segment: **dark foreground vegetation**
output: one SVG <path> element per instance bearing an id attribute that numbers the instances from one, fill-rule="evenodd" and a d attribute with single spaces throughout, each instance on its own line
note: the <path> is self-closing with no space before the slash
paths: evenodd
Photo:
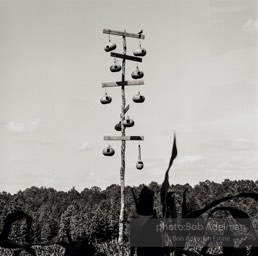
<path id="1" fill-rule="evenodd" d="M 103 190 L 97 187 L 87 188 L 80 193 L 73 188 L 67 192 L 57 191 L 51 188 L 42 188 L 32 187 L 12 195 L 5 192 L 0 193 L 0 230 L 2 230 L 5 217 L 10 213 L 20 210 L 24 211 L 33 218 L 31 230 L 31 243 L 44 243 L 55 240 L 61 241 L 66 239 L 66 228 L 68 228 L 72 238 L 75 239 L 79 236 L 88 236 L 97 246 L 97 251 L 113 255 L 114 251 L 117 251 L 116 239 L 118 236 L 118 222 L 120 206 L 120 186 L 116 185 L 112 185 Z M 184 185 L 174 185 L 170 186 L 170 191 L 176 191 L 175 199 L 178 212 L 180 212 L 182 203 L 183 193 L 187 187 L 188 192 L 186 201 L 188 209 L 195 210 L 200 209 L 212 201 L 223 197 L 251 191 L 258 193 L 258 181 L 244 180 L 236 181 L 226 180 L 221 183 L 210 182 L 208 180 L 192 187 L 188 184 Z M 254 202 L 251 198 L 236 198 L 219 205 L 221 206 L 232 206 L 244 211 L 251 216 L 254 221 L 258 219 L 258 204 Z M 26 221 L 23 219 L 13 224 L 9 238 L 19 242 L 24 242 L 26 238 Z M 43 247 L 36 247 L 37 255 L 63 255 L 65 249 L 58 245 L 47 245 Z M 162 216 L 162 205 L 159 193 L 161 186 L 155 182 L 148 185 L 154 192 L 154 206 L 158 216 Z M 132 194 L 131 187 L 126 187 L 126 215 L 128 218 L 133 215 L 136 210 Z M 0 249 L 0 255 L 12 255 L 11 250 L 7 249 Z M 137 187 L 133 187 L 135 194 L 139 195 L 143 185 Z M 26 255 L 24 251 L 21 255 Z"/>

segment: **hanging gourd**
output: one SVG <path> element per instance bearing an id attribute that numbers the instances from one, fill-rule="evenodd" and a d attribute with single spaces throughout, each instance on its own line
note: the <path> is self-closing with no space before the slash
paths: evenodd
<path id="1" fill-rule="evenodd" d="M 139 143 L 138 148 L 139 155 L 138 156 L 138 160 L 136 164 L 136 168 L 139 170 L 143 169 L 144 165 L 141 159 L 141 148 Z"/>
<path id="2" fill-rule="evenodd" d="M 111 42 L 110 37 L 110 33 L 109 35 L 109 42 L 105 45 L 104 50 L 107 52 L 109 52 L 115 49 L 116 49 L 116 44 Z"/>
<path id="3" fill-rule="evenodd" d="M 139 39 L 139 47 L 134 50 L 133 53 L 135 56 L 142 56 L 142 57 L 146 55 L 147 52 L 146 49 L 145 50 L 142 46 L 141 48 L 141 43 Z"/>
<path id="4" fill-rule="evenodd" d="M 139 79 L 143 77 L 144 75 L 144 73 L 143 72 L 139 70 L 138 66 L 137 65 L 135 72 L 134 70 L 131 74 L 131 77 L 134 79 Z"/>
<path id="5" fill-rule="evenodd" d="M 140 92 L 137 93 L 137 94 L 133 96 L 133 101 L 136 103 L 143 103 L 145 101 L 145 97 L 144 96 L 140 94 Z"/>
<path id="6" fill-rule="evenodd" d="M 146 55 L 147 51 L 146 53 L 146 49 L 145 49 L 140 46 L 140 47 L 135 49 L 133 52 L 134 55 L 137 56 L 142 56 L 142 57 Z"/>
<path id="7" fill-rule="evenodd" d="M 115 151 L 110 145 L 103 150 L 103 155 L 108 156 L 113 156 L 115 153 Z"/>
<path id="8" fill-rule="evenodd" d="M 116 49 L 116 44 L 111 42 L 110 42 L 106 44 L 104 48 L 105 51 L 107 52 L 114 51 L 112 50 Z"/>
<path id="9" fill-rule="evenodd" d="M 128 117 L 130 116 L 127 116 L 125 120 L 123 122 L 123 126 L 126 127 L 133 127 L 134 125 L 134 121 L 133 120 Z"/>
<path id="10" fill-rule="evenodd" d="M 107 93 L 105 93 L 105 94 L 100 100 L 101 103 L 104 104 L 108 104 L 112 102 L 112 97 L 107 95 Z"/>
<path id="11" fill-rule="evenodd" d="M 122 129 L 121 125 L 121 121 L 119 121 L 119 123 L 115 125 L 115 130 L 117 131 L 121 131 Z"/>
<path id="12" fill-rule="evenodd" d="M 121 66 L 117 61 L 115 57 L 114 62 L 114 63 L 115 64 L 111 65 L 110 70 L 112 72 L 119 72 L 120 71 L 122 67 Z"/>

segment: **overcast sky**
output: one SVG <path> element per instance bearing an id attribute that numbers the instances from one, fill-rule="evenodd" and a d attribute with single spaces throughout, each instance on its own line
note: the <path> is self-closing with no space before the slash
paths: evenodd
<path id="1" fill-rule="evenodd" d="M 134 104 L 131 97 L 138 92 L 138 85 L 126 89 L 127 102 L 130 106 L 129 115 L 135 122 L 135 127 L 126 129 L 127 135 L 142 135 L 146 138 L 141 144 L 144 169 L 140 171 L 135 168 L 138 150 L 138 142 L 128 142 L 126 150 L 126 185 L 147 184 L 151 181 L 162 182 L 171 152 L 173 133 L 177 134 L 178 155 L 170 174 L 170 183 L 196 184 L 207 179 L 219 182 L 225 179 L 258 179 L 258 126 L 257 51 L 258 17 L 256 0 L 177 0 L 159 1 L 151 0 L 131 1 L 111 0 L 107 1 L 93 0 L 0 0 L 0 189 L 13 193 L 31 186 L 44 186 L 66 191 L 73 187 L 80 191 L 86 187 L 98 186 L 103 188 L 114 183 L 119 183 L 120 161 L 120 142 L 112 142 L 111 146 L 117 151 L 114 157 L 104 157 L 101 152 L 109 143 L 103 140 L 103 135 L 120 135 L 113 128 L 119 120 L 121 100 L 119 87 L 106 90 L 113 100 L 108 106 L 99 103 L 105 91 L 101 87 L 101 83 L 121 80 L 121 74 L 110 73 L 109 68 L 113 61 L 109 53 L 104 52 L 104 46 L 108 41 L 108 35 L 101 33 L 104 28 L 138 33 L 142 28 L 147 39 L 140 41 L 148 53 L 139 67 L 144 73 L 145 84 L 140 89 L 146 100 L 144 104 Z M 138 39 L 127 38 L 128 55 L 138 46 Z M 130 74 L 136 68 L 135 63 L 127 61 L 126 79 L 131 79 Z M 116 52 L 122 52 L 122 39 L 117 36 L 111 36 L 111 40 L 118 45 Z"/>

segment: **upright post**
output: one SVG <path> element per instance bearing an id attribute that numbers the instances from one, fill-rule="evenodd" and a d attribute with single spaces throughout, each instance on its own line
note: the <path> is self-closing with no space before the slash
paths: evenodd
<path id="1" fill-rule="evenodd" d="M 121 141 L 121 157 L 120 180 L 121 189 L 120 191 L 121 199 L 121 203 L 119 219 L 119 235 L 118 239 L 119 251 L 119 256 L 125 256 L 125 157 L 126 141 L 143 141 L 145 137 L 141 136 L 127 136 L 125 131 L 126 127 L 131 127 L 126 122 L 124 126 L 126 112 L 129 110 L 129 105 L 126 106 L 125 86 L 140 85 L 144 84 L 144 80 L 130 81 L 125 81 L 125 74 L 126 60 L 137 62 L 142 62 L 142 58 L 138 56 L 145 56 L 146 50 L 141 47 L 135 55 L 136 56 L 126 55 L 127 48 L 126 43 L 126 37 L 138 39 L 144 39 L 145 37 L 142 33 L 142 31 L 137 34 L 107 29 L 103 29 L 103 33 L 111 35 L 122 36 L 123 42 L 123 54 L 119 53 L 111 52 L 110 56 L 116 58 L 122 59 L 122 77 L 121 81 L 105 83 L 101 83 L 103 88 L 110 87 L 121 87 L 121 96 L 122 100 L 121 107 L 121 113 L 120 117 L 121 123 L 121 136 L 104 136 L 104 140 L 115 141 Z M 114 155 L 114 150 L 109 147 L 103 150 L 103 155 L 110 156 Z M 105 51 L 109 52 L 115 49 L 114 45 L 109 43 L 105 47 Z M 112 98 L 110 100 L 105 94 L 104 98 L 101 98 L 101 103 L 106 104 L 110 103 Z M 139 79 L 143 77 L 143 72 L 140 72 L 140 75 L 131 77 L 135 79 Z M 136 166 L 137 169 L 142 169 L 143 163 L 141 168 Z M 141 101 L 134 101 L 143 103 L 144 99 Z M 118 131 L 120 131 L 120 126 L 119 129 L 114 128 Z M 109 151 L 112 149 L 113 151 Z"/>
<path id="2" fill-rule="evenodd" d="M 120 178 L 121 192 L 120 190 L 121 196 L 120 216 L 119 219 L 119 235 L 118 242 L 120 250 L 119 249 L 119 254 L 122 256 L 124 251 L 124 220 L 125 204 L 124 206 L 125 198 L 125 178 L 124 180 L 125 172 L 125 155 L 126 141 L 122 139 L 121 144 L 121 161 Z M 125 91 L 124 85 L 122 85 L 121 88 L 121 95 L 122 99 L 121 110 L 121 135 L 125 137 L 125 128 L 123 124 L 123 120 L 125 119 L 125 108 L 126 104 Z M 122 82 L 126 81 L 125 80 L 125 65 L 126 61 L 127 60 L 123 59 L 122 64 Z M 123 54 L 126 54 L 126 38 L 127 37 L 123 36 Z"/>

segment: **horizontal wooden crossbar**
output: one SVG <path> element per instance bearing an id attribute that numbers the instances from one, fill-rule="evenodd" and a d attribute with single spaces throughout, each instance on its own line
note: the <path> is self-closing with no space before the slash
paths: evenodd
<path id="1" fill-rule="evenodd" d="M 127 31 L 121 32 L 123 31 L 118 31 L 107 29 L 103 29 L 103 33 L 108 34 L 120 36 L 129 37 L 134 38 L 145 39 L 145 35 L 141 34 L 131 33 L 125 32 Z"/>
<path id="2" fill-rule="evenodd" d="M 133 80 L 131 81 L 120 81 L 116 82 L 102 83 L 102 87 L 104 88 L 105 87 L 110 87 L 125 86 L 140 85 L 144 85 L 144 81 L 142 80 Z"/>
<path id="3" fill-rule="evenodd" d="M 124 59 L 125 59 L 138 62 L 142 62 L 142 58 L 128 55 L 118 53 L 112 52 L 111 52 L 110 56 L 113 57 Z"/>
<path id="4" fill-rule="evenodd" d="M 142 136 L 104 136 L 104 140 L 119 141 L 126 140 L 126 141 L 130 140 L 131 141 L 135 140 L 137 141 L 142 140 L 140 141 L 144 140 L 144 137 Z"/>

